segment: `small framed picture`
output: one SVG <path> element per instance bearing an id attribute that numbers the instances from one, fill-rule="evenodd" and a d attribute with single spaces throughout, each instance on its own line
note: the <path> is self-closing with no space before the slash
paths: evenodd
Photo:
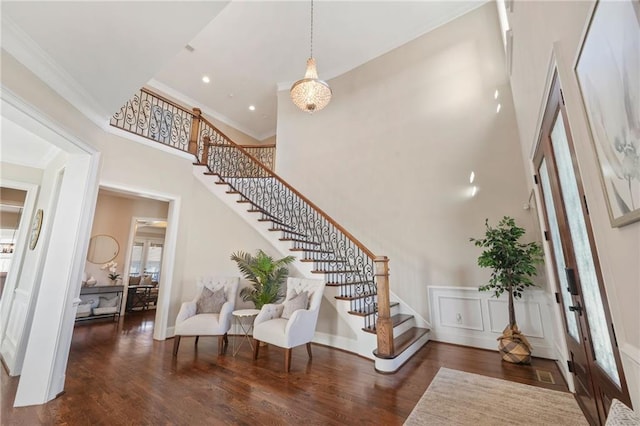
<path id="1" fill-rule="evenodd" d="M 31 232 L 29 246 L 29 250 L 34 250 L 37 244 L 39 237 L 42 225 L 43 219 L 43 209 L 38 209 L 34 217 L 31 228 Z"/>

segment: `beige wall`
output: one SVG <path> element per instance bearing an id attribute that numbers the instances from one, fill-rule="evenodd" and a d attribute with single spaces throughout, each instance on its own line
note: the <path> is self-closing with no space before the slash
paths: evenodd
<path id="1" fill-rule="evenodd" d="M 523 210 L 523 205 L 529 198 L 508 81 L 503 65 L 504 57 L 494 4 L 488 4 L 430 33 L 331 81 L 334 97 L 326 109 L 310 116 L 297 110 L 285 91 L 279 92 L 277 172 L 335 219 L 376 254 L 390 256 L 391 289 L 420 314 L 428 319 L 427 285 L 476 287 L 486 282 L 489 273 L 477 267 L 476 260 L 480 252 L 468 241 L 483 234 L 485 217 L 494 223 L 504 215 L 513 216 L 523 227 L 534 228 L 532 212 Z M 471 198 L 470 172 L 475 171 L 478 194 Z M 496 114 L 495 89 L 500 91 L 501 112 Z"/>
<path id="2" fill-rule="evenodd" d="M 523 156 L 529 160 L 534 149 L 539 127 L 539 113 L 546 98 L 545 87 L 549 80 L 547 76 L 555 43 L 555 57 L 562 86 L 578 163 L 588 203 L 599 258 L 622 359 L 632 398 L 637 410 L 640 406 L 640 304 L 640 222 L 614 229 L 610 224 L 596 159 L 576 78 L 573 69 L 594 2 L 571 1 L 555 2 L 515 2 L 513 13 L 508 15 L 514 33 L 513 68 L 511 80 L 522 145 Z M 529 178 L 529 186 L 533 185 Z"/>
<path id="3" fill-rule="evenodd" d="M 102 234 L 112 236 L 119 243 L 119 251 L 114 261 L 118 263 L 117 269 L 123 278 L 126 274 L 124 268 L 126 260 L 127 248 L 133 217 L 168 218 L 168 202 L 144 198 L 126 198 L 110 193 L 101 190 L 98 195 L 94 219 L 91 233 L 91 237 Z M 101 283 L 107 283 L 109 271 L 101 269 L 102 264 L 93 264 L 87 260 L 85 270 L 89 276 L 93 276 Z"/>

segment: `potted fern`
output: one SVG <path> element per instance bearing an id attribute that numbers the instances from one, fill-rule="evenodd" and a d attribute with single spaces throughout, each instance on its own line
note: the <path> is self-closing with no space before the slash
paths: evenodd
<path id="1" fill-rule="evenodd" d="M 244 301 L 252 301 L 255 305 L 257 309 L 261 309 L 263 305 L 276 302 L 283 297 L 282 286 L 289 272 L 286 266 L 295 260 L 295 256 L 288 256 L 281 259 L 274 259 L 261 250 L 257 250 L 256 255 L 240 251 L 231 254 L 231 260 L 235 261 L 244 278 L 252 283 L 252 286 L 243 288 L 239 293 Z"/>
<path id="2" fill-rule="evenodd" d="M 531 355 L 531 346 L 518 328 L 515 316 L 514 299 L 521 298 L 523 293 L 526 288 L 534 285 L 531 279 L 537 274 L 536 265 L 543 261 L 543 253 L 540 245 L 535 242 L 523 243 L 519 240 L 525 233 L 524 229 L 516 225 L 513 218 L 505 216 L 494 229 L 486 218 L 485 223 L 486 230 L 484 238 L 479 239 L 471 238 L 475 246 L 485 248 L 478 260 L 479 267 L 493 268 L 490 279 L 488 284 L 479 287 L 479 291 L 493 291 L 496 298 L 506 292 L 508 297 L 509 323 L 499 338 L 499 350 L 502 354 L 505 361 L 516 363 L 530 363 Z"/>

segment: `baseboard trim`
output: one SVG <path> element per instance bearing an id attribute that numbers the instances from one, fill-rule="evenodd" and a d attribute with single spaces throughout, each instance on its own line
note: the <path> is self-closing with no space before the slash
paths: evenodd
<path id="1" fill-rule="evenodd" d="M 498 344 L 495 339 L 486 338 L 475 336 L 458 335 L 432 331 L 430 340 L 446 343 L 450 343 L 465 346 L 473 347 L 490 350 L 498 350 Z M 552 347 L 534 345 L 532 352 L 532 356 L 547 359 L 556 360 L 557 358 L 556 350 Z"/>

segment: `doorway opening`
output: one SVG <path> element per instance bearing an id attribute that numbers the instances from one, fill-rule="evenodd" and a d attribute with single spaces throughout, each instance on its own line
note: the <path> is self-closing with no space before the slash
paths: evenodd
<path id="1" fill-rule="evenodd" d="M 133 218 L 131 230 L 133 240 L 127 250 L 130 254 L 128 259 L 129 263 L 125 266 L 128 271 L 127 299 L 125 311 L 129 313 L 137 311 L 156 309 L 158 300 L 159 286 L 162 270 L 162 261 L 164 250 L 164 242 L 167 223 L 166 219 L 160 218 Z"/>
<path id="2" fill-rule="evenodd" d="M 2 297 L 3 288 L 12 263 L 17 241 L 17 232 L 20 226 L 20 222 L 22 217 L 27 191 L 3 186 L 0 189 L 0 300 Z"/>
<path id="3" fill-rule="evenodd" d="M 176 207 L 170 198 L 121 188 L 109 188 L 101 187 L 98 194 L 93 225 L 90 238 L 107 236 L 113 241 L 110 259 L 105 262 L 94 263 L 87 258 L 85 269 L 86 280 L 97 286 L 111 286 L 120 298 L 116 299 L 118 316 L 114 315 L 114 319 L 142 310 L 155 310 L 154 338 L 161 340 L 166 337 L 166 307 L 159 308 L 165 289 L 171 282 L 169 278 L 171 274 L 175 241 L 165 241 L 172 226 L 172 214 Z"/>

